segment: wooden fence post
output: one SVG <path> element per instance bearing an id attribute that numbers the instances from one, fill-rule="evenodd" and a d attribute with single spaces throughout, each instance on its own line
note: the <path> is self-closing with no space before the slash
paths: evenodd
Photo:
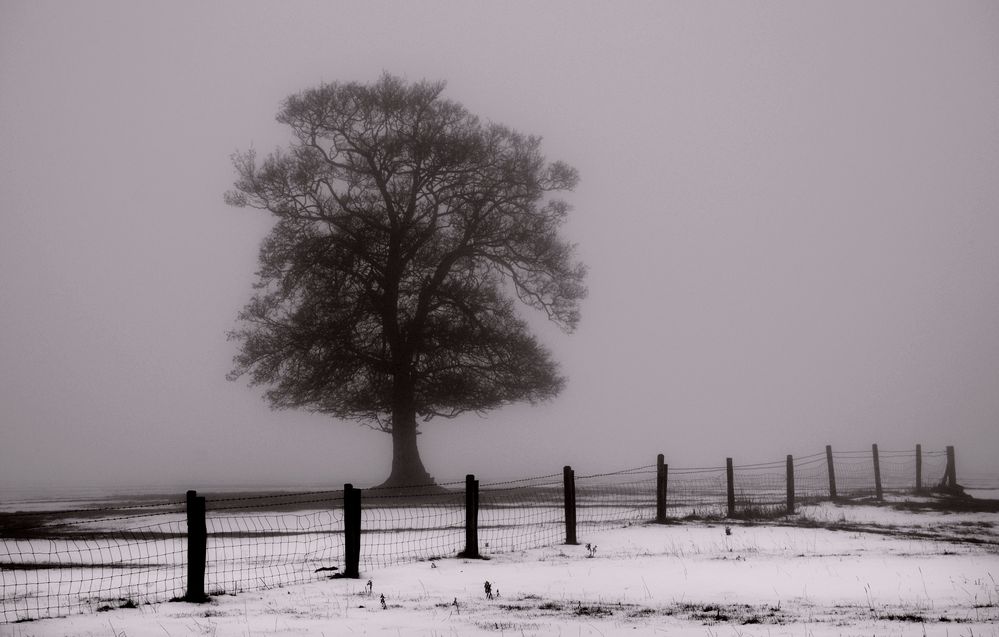
<path id="1" fill-rule="evenodd" d="M 356 579 L 360 577 L 359 568 L 361 524 L 361 490 L 353 487 L 350 483 L 344 485 L 343 497 L 344 503 L 344 534 L 345 567 L 343 577 Z"/>
<path id="2" fill-rule="evenodd" d="M 883 500 L 883 493 L 879 459 L 878 446 L 877 444 L 872 444 L 872 450 L 873 466 L 874 470 L 876 499 L 880 501 Z"/>
<path id="3" fill-rule="evenodd" d="M 473 474 L 467 474 L 465 484 L 466 506 L 465 535 L 466 543 L 465 550 L 458 555 L 465 558 L 476 559 L 481 559 L 478 548 L 478 520 L 479 498 L 479 482 L 475 478 Z"/>
<path id="4" fill-rule="evenodd" d="M 564 485 L 564 499 L 565 513 L 566 535 L 566 544 L 573 545 L 578 544 L 576 536 L 576 498 L 574 476 L 574 472 L 570 466 L 565 466 L 563 471 Z"/>
<path id="5" fill-rule="evenodd" d="M 787 455 L 786 460 L 787 491 L 786 496 L 787 501 L 786 508 L 787 515 L 793 515 L 795 511 L 795 491 L 794 470 L 793 455 Z"/>
<path id="6" fill-rule="evenodd" d="M 827 444 L 826 450 L 829 484 L 829 497 L 834 500 L 837 499 L 837 494 L 833 454 L 831 446 Z"/>
<path id="7" fill-rule="evenodd" d="M 954 446 L 947 446 L 946 449 L 947 456 L 946 481 L 945 486 L 950 489 L 957 489 L 956 470 L 956 463 L 955 450 Z"/>
<path id="8" fill-rule="evenodd" d="M 727 503 L 728 517 L 734 517 L 736 513 L 735 504 L 734 479 L 734 471 L 732 458 L 726 458 L 726 465 L 727 489 Z"/>
<path id="9" fill-rule="evenodd" d="M 667 491 L 668 483 L 668 466 L 664 461 L 664 454 L 659 454 L 657 458 L 657 508 L 656 521 L 661 524 L 666 522 Z"/>
<path id="10" fill-rule="evenodd" d="M 187 588 L 184 600 L 190 602 L 202 602 L 207 601 L 204 584 L 205 576 L 207 545 L 207 534 L 205 497 L 197 495 L 196 490 L 189 490 L 186 495 L 187 517 L 188 546 Z"/>
<path id="11" fill-rule="evenodd" d="M 916 476 L 916 492 L 917 494 L 922 492 L 922 453 L 921 444 L 916 444 L 915 466 Z"/>

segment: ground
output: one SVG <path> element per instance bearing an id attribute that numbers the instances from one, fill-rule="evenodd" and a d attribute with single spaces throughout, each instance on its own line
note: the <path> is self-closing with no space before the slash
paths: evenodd
<path id="1" fill-rule="evenodd" d="M 950 512 L 912 504 L 901 506 L 841 505 L 825 503 L 804 509 L 798 516 L 767 521 L 698 520 L 581 531 L 581 545 L 562 545 L 492 556 L 487 560 L 442 559 L 364 570 L 360 580 L 334 579 L 282 588 L 216 596 L 208 604 L 164 603 L 0 626 L 0 635 L 112 635 L 119 637 L 150 635 L 695 635 L 702 636 L 949 635 L 999 635 L 999 513 L 978 511 Z M 484 590 L 489 581 L 492 599 Z"/>

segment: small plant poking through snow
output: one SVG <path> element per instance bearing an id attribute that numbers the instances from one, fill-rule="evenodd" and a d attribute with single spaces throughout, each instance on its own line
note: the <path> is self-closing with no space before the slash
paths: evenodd
<path id="1" fill-rule="evenodd" d="M 597 549 L 597 545 L 588 543 L 584 546 L 588 552 L 587 558 L 593 558 L 595 555 Z"/>
<path id="2" fill-rule="evenodd" d="M 380 599 L 381 606 L 383 610 L 388 608 L 387 607 L 386 600 L 384 594 L 381 594 Z"/>

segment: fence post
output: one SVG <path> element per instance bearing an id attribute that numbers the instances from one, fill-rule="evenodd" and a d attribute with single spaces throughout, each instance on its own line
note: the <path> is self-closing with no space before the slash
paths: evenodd
<path id="1" fill-rule="evenodd" d="M 952 489 L 957 489 L 956 470 L 956 465 L 955 450 L 954 446 L 947 446 L 946 449 L 947 456 L 946 481 L 945 487 Z"/>
<path id="2" fill-rule="evenodd" d="M 576 498 L 574 476 L 574 472 L 570 466 L 565 466 L 563 471 L 564 485 L 565 514 L 566 534 L 566 544 L 573 545 L 578 544 L 576 536 Z"/>
<path id="3" fill-rule="evenodd" d="M 732 458 L 726 458 L 726 465 L 727 489 L 727 501 L 728 517 L 734 517 L 736 513 L 735 506 L 734 477 L 733 461 Z"/>
<path id="4" fill-rule="evenodd" d="M 834 500 L 837 499 L 837 494 L 833 454 L 831 446 L 827 444 L 826 449 L 829 483 L 829 492 L 830 498 Z"/>
<path id="5" fill-rule="evenodd" d="M 478 520 L 479 498 L 479 482 L 475 478 L 473 474 L 467 474 L 465 484 L 466 508 L 465 533 L 466 545 L 464 551 L 458 555 L 465 558 L 478 559 L 481 557 L 478 549 Z"/>
<path id="6" fill-rule="evenodd" d="M 184 600 L 190 602 L 202 602 L 207 601 L 204 588 L 207 546 L 207 529 L 205 516 L 206 512 L 205 497 L 197 495 L 196 490 L 189 490 L 186 494 L 188 546 L 187 590 Z"/>
<path id="7" fill-rule="evenodd" d="M 664 454 L 659 454 L 657 458 L 657 508 L 656 521 L 661 524 L 666 522 L 667 486 L 668 488 L 668 466 L 664 461 Z"/>
<path id="8" fill-rule="evenodd" d="M 874 470 L 876 499 L 880 501 L 883 500 L 883 494 L 879 458 L 878 448 L 877 444 L 872 444 L 872 450 L 873 466 Z"/>
<path id="9" fill-rule="evenodd" d="M 786 511 L 787 515 L 793 515 L 795 510 L 795 489 L 794 472 L 793 455 L 787 455 L 786 460 L 787 490 L 786 496 L 787 500 Z"/>
<path id="10" fill-rule="evenodd" d="M 916 444 L 915 466 L 916 468 L 916 492 L 917 494 L 922 492 L 922 453 L 921 444 Z"/>
<path id="11" fill-rule="evenodd" d="M 356 579 L 360 577 L 359 569 L 361 522 L 361 490 L 355 488 L 349 483 L 344 485 L 343 497 L 344 501 L 344 536 L 345 566 L 343 577 Z"/>

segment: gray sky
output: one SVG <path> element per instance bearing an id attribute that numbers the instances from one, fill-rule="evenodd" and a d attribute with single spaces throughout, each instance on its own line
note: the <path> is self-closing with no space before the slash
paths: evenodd
<path id="1" fill-rule="evenodd" d="M 266 153 L 289 139 L 273 118 L 286 95 L 328 80 L 375 81 L 381 72 L 448 81 L 447 95 L 483 117 L 544 137 L 547 156 L 576 165 L 582 176 L 567 232 L 592 270 L 580 329 L 570 336 L 538 323 L 571 383 L 554 403 L 428 424 L 421 439 L 424 461 L 438 479 L 519 477 L 559 471 L 567 463 L 584 473 L 650 464 L 661 451 L 674 466 L 766 461 L 819 451 L 826 443 L 844 449 L 957 446 L 960 469 L 993 468 L 999 437 L 999 5 L 992 2 L 798 2 L 794 3 L 522 2 L 0 2 L 0 483 L 6 486 L 372 483 L 388 476 L 390 437 L 322 416 L 269 410 L 258 391 L 225 379 L 235 347 L 224 338 L 251 292 L 257 247 L 272 222 L 263 212 L 227 208 L 221 197 L 235 179 L 229 155 L 252 145 Z"/>

